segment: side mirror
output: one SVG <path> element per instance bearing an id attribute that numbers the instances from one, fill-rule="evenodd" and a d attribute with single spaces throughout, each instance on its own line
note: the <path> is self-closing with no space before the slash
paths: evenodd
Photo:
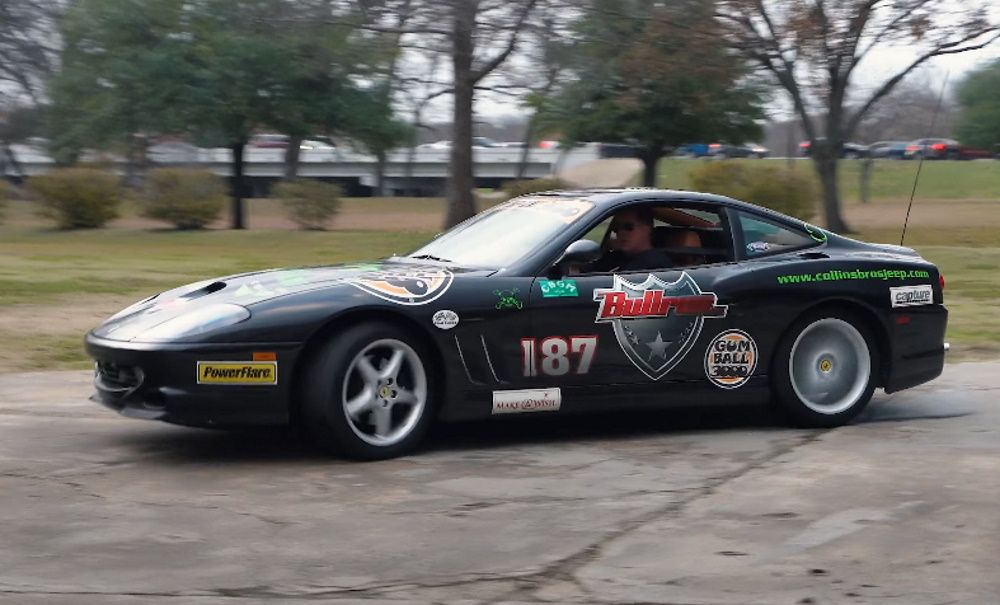
<path id="1" fill-rule="evenodd" d="M 569 245 L 555 265 L 562 266 L 573 263 L 586 263 L 594 261 L 601 257 L 602 253 L 600 246 L 594 241 L 586 239 L 576 241 Z"/>

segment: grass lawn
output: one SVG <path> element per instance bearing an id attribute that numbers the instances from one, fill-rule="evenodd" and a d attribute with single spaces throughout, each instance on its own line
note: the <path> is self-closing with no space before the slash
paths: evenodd
<path id="1" fill-rule="evenodd" d="M 249 201 L 248 231 L 231 231 L 219 228 L 198 232 L 175 232 L 135 216 L 131 211 L 104 230 L 64 232 L 52 230 L 36 218 L 27 203 L 12 203 L 5 224 L 0 226 L 0 338 L 5 345 L 0 351 L 0 372 L 89 367 L 81 347 L 82 334 L 112 313 L 139 298 L 164 289 L 205 278 L 264 268 L 368 260 L 411 250 L 434 235 L 441 223 L 444 207 L 441 199 L 346 199 L 329 232 L 306 232 L 294 230 L 271 200 Z M 993 194 L 981 185 L 969 185 L 967 197 L 944 199 L 917 196 L 906 243 L 940 266 L 947 282 L 945 301 L 951 312 L 948 338 L 954 345 L 949 359 L 1000 357 L 1000 316 L 995 301 L 1000 289 L 1000 163 L 927 162 L 924 172 L 947 166 L 974 172 L 940 179 L 956 181 L 982 179 L 981 166 L 995 169 Z M 848 222 L 860 230 L 859 239 L 897 244 L 908 195 L 897 196 L 893 188 L 904 187 L 901 176 L 871 204 L 848 203 L 845 210 Z M 667 160 L 664 179 L 698 164 L 695 160 Z M 887 162 L 887 170 L 916 169 L 911 162 Z"/>
<path id="2" fill-rule="evenodd" d="M 924 161 L 916 195 L 917 199 L 980 200 L 1000 200 L 1000 160 L 979 160 L 975 161 Z M 871 178 L 871 196 L 873 201 L 896 201 L 909 199 L 918 165 L 916 161 L 874 160 Z M 685 189 L 692 187 L 688 175 L 691 170 L 705 162 L 712 162 L 717 160 L 669 158 L 661 161 L 659 165 L 658 182 L 660 186 Z M 842 197 L 847 204 L 859 201 L 859 185 L 862 160 L 845 160 L 840 162 L 841 185 Z M 739 159 L 729 161 L 742 163 L 750 167 L 775 166 L 791 166 L 795 170 L 815 175 L 812 161 L 808 159 L 783 160 L 771 159 Z"/>

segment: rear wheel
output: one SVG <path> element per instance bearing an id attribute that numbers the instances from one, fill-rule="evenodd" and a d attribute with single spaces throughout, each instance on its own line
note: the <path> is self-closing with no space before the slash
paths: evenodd
<path id="1" fill-rule="evenodd" d="M 879 364 L 877 347 L 867 326 L 853 314 L 839 311 L 826 311 L 808 314 L 796 321 L 783 338 L 778 347 L 773 375 L 775 396 L 781 407 L 796 425 L 811 427 L 832 427 L 847 423 L 861 412 L 871 399 L 876 385 Z"/>
<path id="2" fill-rule="evenodd" d="M 366 323 L 351 328 L 333 338 L 316 356 L 307 372 L 302 405 L 305 428 L 320 445 L 357 459 L 372 460 L 389 458 L 401 455 L 413 449 L 424 437 L 432 421 L 431 404 L 432 384 L 428 357 L 422 346 L 406 332 L 391 325 L 380 323 Z"/>

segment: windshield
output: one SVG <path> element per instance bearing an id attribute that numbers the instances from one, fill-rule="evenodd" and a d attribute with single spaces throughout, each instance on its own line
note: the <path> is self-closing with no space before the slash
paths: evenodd
<path id="1" fill-rule="evenodd" d="M 508 266 L 558 235 L 593 208 L 593 204 L 587 200 L 571 198 L 520 197 L 486 211 L 446 232 L 408 256 L 416 258 L 425 258 L 469 266 L 475 266 L 499 269 Z"/>

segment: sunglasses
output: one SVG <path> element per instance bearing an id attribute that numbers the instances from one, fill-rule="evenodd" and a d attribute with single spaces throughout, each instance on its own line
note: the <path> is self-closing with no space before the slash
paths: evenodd
<path id="1" fill-rule="evenodd" d="M 611 231 L 616 232 L 630 232 L 636 229 L 638 225 L 633 222 L 622 222 L 611 225 Z"/>

